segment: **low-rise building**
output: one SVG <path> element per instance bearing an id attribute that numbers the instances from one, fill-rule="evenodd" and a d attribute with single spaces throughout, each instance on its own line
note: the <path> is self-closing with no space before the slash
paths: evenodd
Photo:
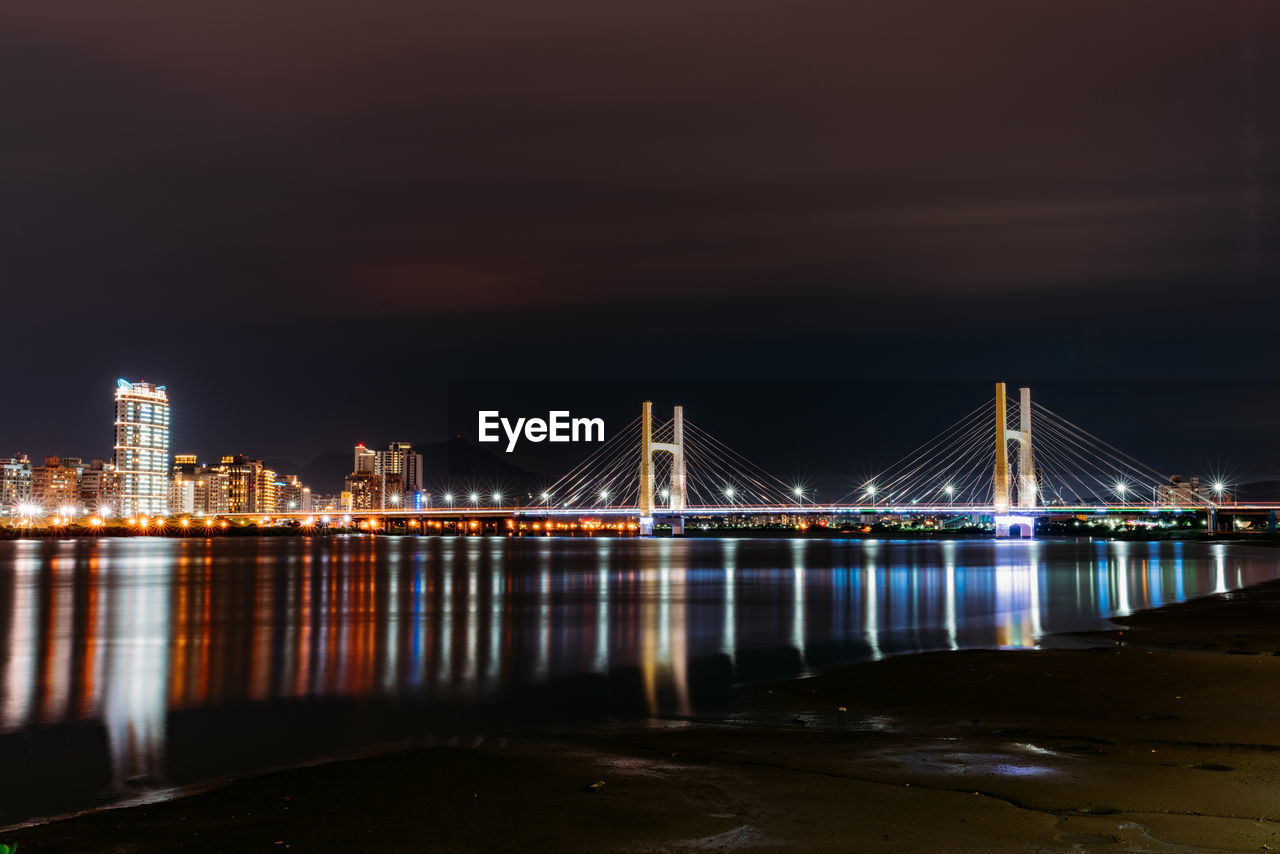
<path id="1" fill-rule="evenodd" d="M 1160 504 L 1168 506 L 1187 506 L 1203 504 L 1208 496 L 1203 493 L 1199 477 L 1192 476 L 1189 481 L 1184 481 L 1181 476 L 1175 475 L 1170 478 L 1170 482 L 1159 487 Z M 1221 496 L 1214 496 L 1217 500 L 1221 500 Z"/>
<path id="2" fill-rule="evenodd" d="M 217 515 L 230 512 L 231 479 L 228 473 L 219 466 L 201 466 L 196 484 L 196 500 L 197 512 L 206 515 Z"/>
<path id="3" fill-rule="evenodd" d="M 331 495 L 314 494 L 310 496 L 311 506 L 311 512 L 321 514 L 330 514 L 339 513 L 344 511 L 344 506 L 342 502 L 342 494 Z"/>
<path id="4" fill-rule="evenodd" d="M 283 513 L 311 513 L 313 505 L 311 490 L 302 483 L 296 475 L 288 475 L 277 479 L 276 486 L 277 501 L 276 512 Z"/>
<path id="5" fill-rule="evenodd" d="M 101 459 L 94 459 L 80 472 L 79 495 L 80 502 L 89 512 L 104 516 L 117 516 L 120 500 L 120 475 L 113 464 Z"/>
<path id="6" fill-rule="evenodd" d="M 32 502 L 32 469 L 29 459 L 26 455 L 19 454 L 9 458 L 0 458 L 0 514 L 11 514 L 20 506 Z"/>
<path id="7" fill-rule="evenodd" d="M 64 508 L 78 508 L 80 501 L 79 479 L 83 464 L 81 458 L 61 458 L 56 455 L 44 458 L 44 465 L 31 468 L 31 501 L 48 512 L 55 513 L 64 512 Z"/>

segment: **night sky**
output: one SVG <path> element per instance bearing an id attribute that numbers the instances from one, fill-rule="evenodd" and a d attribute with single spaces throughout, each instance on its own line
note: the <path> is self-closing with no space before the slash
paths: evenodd
<path id="1" fill-rule="evenodd" d="M 1143 443 L 1152 399 L 1168 404 L 1151 450 L 1159 463 L 1196 437 L 1188 466 L 1219 455 L 1238 472 L 1280 471 L 1280 385 L 1280 360 L 1274 333 L 1280 281 L 1280 4 L 1263 0 L 947 0 L 536 2 L 145 0 L 8 0 L 0 29 L 0 274 L 8 392 L 0 421 L 0 454 L 109 456 L 115 378 L 167 383 L 174 405 L 173 450 L 213 458 L 232 451 L 304 464 L 321 451 L 449 435 L 449 380 L 834 380 L 830 417 L 848 423 L 848 448 L 869 447 L 917 422 L 935 408 L 917 396 L 890 413 L 848 393 L 850 380 L 963 380 L 984 397 L 992 380 L 1120 380 L 1145 404 L 1126 408 L 1124 386 L 1109 385 L 1105 404 L 1080 395 L 1055 408 L 1102 432 Z M 752 453 L 768 439 L 733 428 Z M 1236 381 L 1219 389 L 1178 379 Z"/>

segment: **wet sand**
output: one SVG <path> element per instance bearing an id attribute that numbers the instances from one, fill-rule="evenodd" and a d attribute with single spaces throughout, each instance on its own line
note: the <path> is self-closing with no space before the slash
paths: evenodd
<path id="1" fill-rule="evenodd" d="M 747 688 L 729 717 L 580 732 L 462 736 L 446 746 L 272 773 L 166 803 L 99 812 L 0 834 L 26 854 L 204 851 L 676 851 L 785 850 L 892 852 L 1280 850 L 1280 582 L 1126 617 L 1118 630 L 1073 638 L 1094 648 L 924 653 L 842 668 L 815 677 Z"/>

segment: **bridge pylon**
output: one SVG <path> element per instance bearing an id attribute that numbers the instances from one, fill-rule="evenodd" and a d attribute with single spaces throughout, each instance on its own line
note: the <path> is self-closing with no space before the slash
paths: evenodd
<path id="1" fill-rule="evenodd" d="M 1010 440 L 1019 442 L 1019 457 L 1016 508 L 1029 509 L 1036 507 L 1037 484 L 1035 474 L 1032 442 L 1030 388 L 1020 388 L 1019 417 L 1019 430 L 1009 430 L 1007 420 L 1006 385 L 1000 381 L 996 385 L 996 454 L 995 458 L 993 507 L 997 515 L 1007 515 L 1011 508 L 1008 444 Z"/>
<path id="2" fill-rule="evenodd" d="M 673 454 L 669 490 L 669 503 L 665 509 L 674 514 L 682 513 L 686 506 L 686 472 L 683 435 L 683 406 L 674 406 L 672 442 L 654 442 L 652 436 L 652 401 L 644 401 L 642 409 L 639 510 L 642 518 L 642 529 L 647 518 L 650 529 L 656 507 L 654 497 L 654 454 L 662 452 Z"/>

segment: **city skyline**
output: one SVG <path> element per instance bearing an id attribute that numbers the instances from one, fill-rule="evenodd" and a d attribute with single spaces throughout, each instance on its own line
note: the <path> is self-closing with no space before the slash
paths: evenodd
<path id="1" fill-rule="evenodd" d="M 626 383 L 494 382 L 461 384 L 449 397 L 447 428 L 432 438 L 390 444 L 435 449 L 431 468 L 410 478 L 417 483 L 446 483 L 455 491 L 471 475 L 470 485 L 500 485 L 503 478 L 492 476 L 493 465 L 510 467 L 516 480 L 553 479 L 589 454 L 590 445 L 551 446 L 522 443 L 518 453 L 505 453 L 497 446 L 476 445 L 475 410 L 502 401 L 517 411 L 535 401 L 552 400 L 609 416 L 610 431 L 633 418 L 642 397 L 691 402 L 701 422 L 709 418 L 733 446 L 749 452 L 785 478 L 821 483 L 824 489 L 848 485 L 947 425 L 933 401 L 938 397 L 960 407 L 984 394 L 988 383 L 956 382 L 864 382 L 630 382 Z M 1243 483 L 1280 479 L 1280 453 L 1271 438 L 1280 428 L 1280 383 L 1033 382 L 1060 409 L 1073 412 L 1084 425 L 1127 450 L 1140 449 L 1143 460 L 1172 473 Z M 342 478 L 356 468 L 337 470 L 337 460 L 349 452 L 328 448 L 312 459 L 287 459 L 264 448 L 239 445 L 214 437 L 202 452 L 196 443 L 177 442 L 171 454 L 194 454 L 203 463 L 216 463 L 228 454 L 248 455 L 285 474 L 306 474 L 323 493 L 339 492 Z M 79 460 L 113 460 L 113 451 L 91 442 L 67 447 L 44 442 L 32 447 L 9 449 L 36 461 L 52 454 Z M 884 431 L 881 423 L 860 416 L 863 401 L 880 399 L 908 422 L 905 431 Z M 735 416 L 744 393 L 774 402 L 745 425 Z M 1244 394 L 1254 416 L 1244 423 L 1223 423 L 1224 406 Z M 209 407 L 196 389 L 176 412 L 180 420 L 188 407 Z M 457 457 L 445 436 L 464 440 L 476 450 Z M 1131 418 L 1135 412 L 1164 427 L 1154 435 Z M 292 435 L 306 434 L 309 425 L 288 421 L 281 428 Z M 476 452 L 496 461 L 478 465 L 482 478 L 474 468 Z M 414 430 L 392 430 L 390 437 L 414 435 Z"/>
<path id="2" fill-rule="evenodd" d="M 47 456 L 43 466 L 33 465 L 26 455 L 0 459 L 0 491 L 6 516 L 26 516 L 34 512 L 65 517 L 85 516 L 110 517 L 312 513 L 313 504 L 322 513 L 429 510 L 434 496 L 436 507 L 548 505 L 552 492 L 583 501 L 582 486 L 566 487 L 556 474 L 524 470 L 507 461 L 506 476 L 485 475 L 484 466 L 460 472 L 451 466 L 440 468 L 438 456 L 425 468 L 423 454 L 410 442 L 390 442 L 384 450 L 356 443 L 339 490 L 333 470 L 325 475 L 238 452 L 202 459 L 199 454 L 168 454 L 169 403 L 167 386 L 119 379 L 115 391 L 115 452 L 110 460 Z M 1146 485 L 1129 496 L 1151 494 L 1151 505 L 1179 503 L 1172 496 L 1184 496 L 1191 505 L 1203 500 L 1268 502 L 1280 495 L 1280 478 L 1223 467 L 1166 469 L 1161 473 L 1047 409 L 1035 415 L 1036 435 L 1046 429 L 1067 431 L 1042 452 L 1019 458 L 1017 471 L 1034 464 L 1031 481 L 1018 480 L 1019 507 L 1032 494 L 1029 506 L 1059 502 L 1080 492 L 1061 479 L 1053 489 L 1039 482 L 1042 453 L 1052 455 L 1054 470 L 1079 466 L 1069 443 L 1083 440 L 1119 457 L 1095 474 L 1104 488 L 1098 502 L 1123 501 L 1134 475 Z M 762 467 L 754 474 L 726 470 L 713 488 L 712 505 L 724 498 L 732 507 L 735 488 L 745 496 L 754 488 L 765 504 L 842 503 L 876 497 L 875 482 L 888 476 L 889 468 L 876 473 L 867 468 L 841 479 L 790 470 L 781 480 Z M 567 478 L 602 454 L 620 469 L 588 489 L 587 506 L 607 504 L 623 495 L 609 484 L 630 481 L 632 465 L 617 456 L 618 435 L 613 435 L 593 452 L 590 442 L 575 445 L 570 454 L 586 454 L 585 458 L 560 456 L 575 463 Z M 935 494 L 946 503 L 981 503 L 985 473 L 964 474 L 964 498 L 950 482 L 930 476 L 920 483 L 917 499 Z M 935 384 L 931 393 L 927 384 L 908 384 L 908 392 L 937 406 L 970 384 Z M 495 400 L 494 395 L 512 390 L 492 383 L 469 387 L 450 401 L 455 409 L 462 400 Z M 693 457 L 706 479 L 706 465 L 723 451 L 736 456 L 737 451 L 713 438 L 711 445 Z M 996 466 L 996 506 L 1008 508 L 1011 477 Z M 1021 440 L 1030 422 L 1029 387 L 1022 387 L 1022 402 L 1011 409 L 1022 419 L 1021 431 L 1010 435 Z M 750 485 L 758 475 L 774 480 L 776 495 L 766 495 Z M 1108 394 L 1096 384 L 1085 385 L 1095 403 L 1105 403 Z M 1191 409 L 1184 398 L 1162 401 L 1178 414 Z M 466 436 L 469 445 L 495 461 L 504 455 L 487 451 Z M 1000 410 L 1006 384 L 998 383 L 995 407 Z M 730 383 L 728 399 L 734 399 L 742 383 Z M 787 417 L 803 419 L 806 414 L 792 406 Z M 624 383 L 614 391 L 626 397 L 633 390 Z M 590 396 L 597 386 L 589 385 L 575 393 Z M 707 506 L 707 483 L 702 484 L 701 506 Z M 692 396 L 707 403 L 707 388 Z M 828 384 L 818 384 L 825 398 L 831 396 Z M 643 497 L 623 500 L 646 506 Z M 526 396 L 532 391 L 527 383 L 518 389 Z M 1130 474 L 1121 471 L 1132 464 L 1138 465 Z M 563 397 L 564 386 L 551 386 Z M 685 392 L 700 388 L 686 383 Z M 1141 407 L 1141 398 L 1127 401 Z M 804 397 L 791 395 L 788 404 Z M 603 425 L 604 418 L 588 419 Z"/>

